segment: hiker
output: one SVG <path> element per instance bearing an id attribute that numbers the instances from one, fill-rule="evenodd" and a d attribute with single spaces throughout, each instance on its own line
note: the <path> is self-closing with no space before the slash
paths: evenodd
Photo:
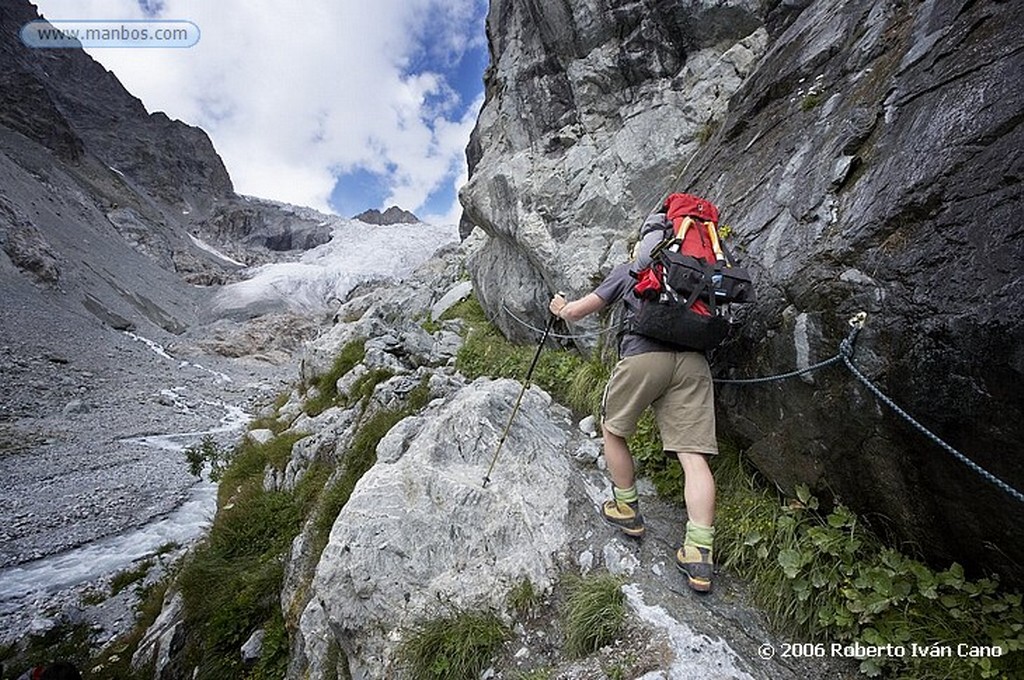
<path id="1" fill-rule="evenodd" d="M 689 587 L 698 592 L 710 592 L 713 568 L 715 485 L 707 457 L 717 454 L 713 386 L 709 365 L 703 352 L 686 350 L 630 331 L 628 320 L 637 313 L 641 301 L 632 291 L 637 281 L 633 275 L 651 264 L 651 251 L 666 238 L 667 221 L 664 213 L 655 213 L 646 220 L 632 261 L 617 265 L 594 291 L 573 302 L 557 294 L 548 305 L 551 313 L 564 320 L 575 322 L 620 300 L 624 301 L 626 322 L 619 343 L 619 360 L 612 372 L 602 400 L 602 431 L 605 457 L 612 482 L 613 499 L 604 503 L 601 510 L 604 519 L 630 536 L 641 537 L 645 530 L 635 486 L 634 463 L 625 440 L 634 433 L 642 411 L 652 405 L 666 455 L 679 460 L 685 473 L 684 494 L 688 518 L 683 544 L 676 553 L 677 567 L 686 574 Z"/>

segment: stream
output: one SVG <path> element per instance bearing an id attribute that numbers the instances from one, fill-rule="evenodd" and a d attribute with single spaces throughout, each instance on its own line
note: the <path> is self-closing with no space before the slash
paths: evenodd
<path id="1" fill-rule="evenodd" d="M 62 592 L 96 582 L 113 574 L 131 569 L 139 561 L 168 550 L 188 547 L 200 539 L 211 524 L 216 511 L 217 486 L 205 476 L 187 489 L 183 501 L 172 511 L 129 531 L 99 539 L 69 550 L 0 570 L 0 619 L 4 620 L 3 633 L 39 627 L 40 617 L 46 619 L 46 612 L 67 603 L 69 598 L 61 596 Z M 206 430 L 130 437 L 116 440 L 120 443 L 181 455 L 187 447 L 201 441 L 207 435 L 235 440 L 252 418 L 241 408 L 223 402 L 207 401 L 203 405 L 222 408 L 225 412 L 218 427 Z"/>

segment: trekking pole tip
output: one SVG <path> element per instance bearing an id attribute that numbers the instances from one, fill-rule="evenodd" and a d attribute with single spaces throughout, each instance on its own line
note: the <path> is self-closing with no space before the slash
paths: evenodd
<path id="1" fill-rule="evenodd" d="M 490 480 L 489 476 L 485 476 L 483 480 L 482 487 L 486 489 L 488 484 Z"/>

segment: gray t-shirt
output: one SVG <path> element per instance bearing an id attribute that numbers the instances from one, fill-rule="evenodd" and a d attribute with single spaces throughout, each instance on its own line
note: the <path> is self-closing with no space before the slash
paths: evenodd
<path id="1" fill-rule="evenodd" d="M 651 264 L 650 251 L 663 240 L 664 234 L 660 230 L 645 235 L 637 250 L 639 254 L 635 261 L 623 263 L 615 267 L 593 292 L 609 305 L 622 299 L 624 306 L 624 317 L 627 322 L 639 309 L 640 300 L 630 291 L 637 281 L 630 272 L 637 272 Z M 626 332 L 619 340 L 619 357 L 625 357 L 650 352 L 672 352 L 680 350 L 671 346 L 648 337 Z"/>

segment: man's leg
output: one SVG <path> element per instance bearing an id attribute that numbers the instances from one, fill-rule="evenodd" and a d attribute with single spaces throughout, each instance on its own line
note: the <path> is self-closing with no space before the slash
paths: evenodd
<path id="1" fill-rule="evenodd" d="M 625 439 L 615 434 L 603 427 L 604 454 L 610 475 L 615 486 L 622 489 L 627 489 L 633 487 L 635 482 L 634 473 L 634 462 L 630 453 Z"/>
<path id="2" fill-rule="evenodd" d="M 603 427 L 603 437 L 605 458 L 612 481 L 613 499 L 602 506 L 602 515 L 605 520 L 621 529 L 626 534 L 635 537 L 641 537 L 645 531 L 643 519 L 639 512 L 639 502 L 635 487 L 634 464 L 625 439 Z"/>
<path id="3" fill-rule="evenodd" d="M 644 534 L 644 523 L 639 511 L 639 503 L 635 487 L 634 464 L 625 439 L 635 431 L 638 419 L 644 410 L 661 395 L 672 376 L 675 355 L 668 353 L 651 352 L 624 358 L 613 368 L 602 402 L 602 428 L 605 456 L 613 488 L 613 500 L 603 504 L 601 511 L 604 518 L 630 536 L 639 537 Z"/>
<path id="4" fill-rule="evenodd" d="M 689 520 L 699 525 L 709 527 L 713 525 L 716 494 L 715 484 L 713 476 L 709 466 L 707 456 L 703 454 L 678 452 L 677 456 L 683 468 L 684 474 L 684 497 Z"/>
<path id="5" fill-rule="evenodd" d="M 677 565 L 687 575 L 689 587 L 700 592 L 710 592 L 713 572 L 713 552 L 715 493 L 715 483 L 705 454 L 677 452 L 677 456 L 684 470 L 684 495 L 688 518 L 683 545 L 677 553 Z"/>

